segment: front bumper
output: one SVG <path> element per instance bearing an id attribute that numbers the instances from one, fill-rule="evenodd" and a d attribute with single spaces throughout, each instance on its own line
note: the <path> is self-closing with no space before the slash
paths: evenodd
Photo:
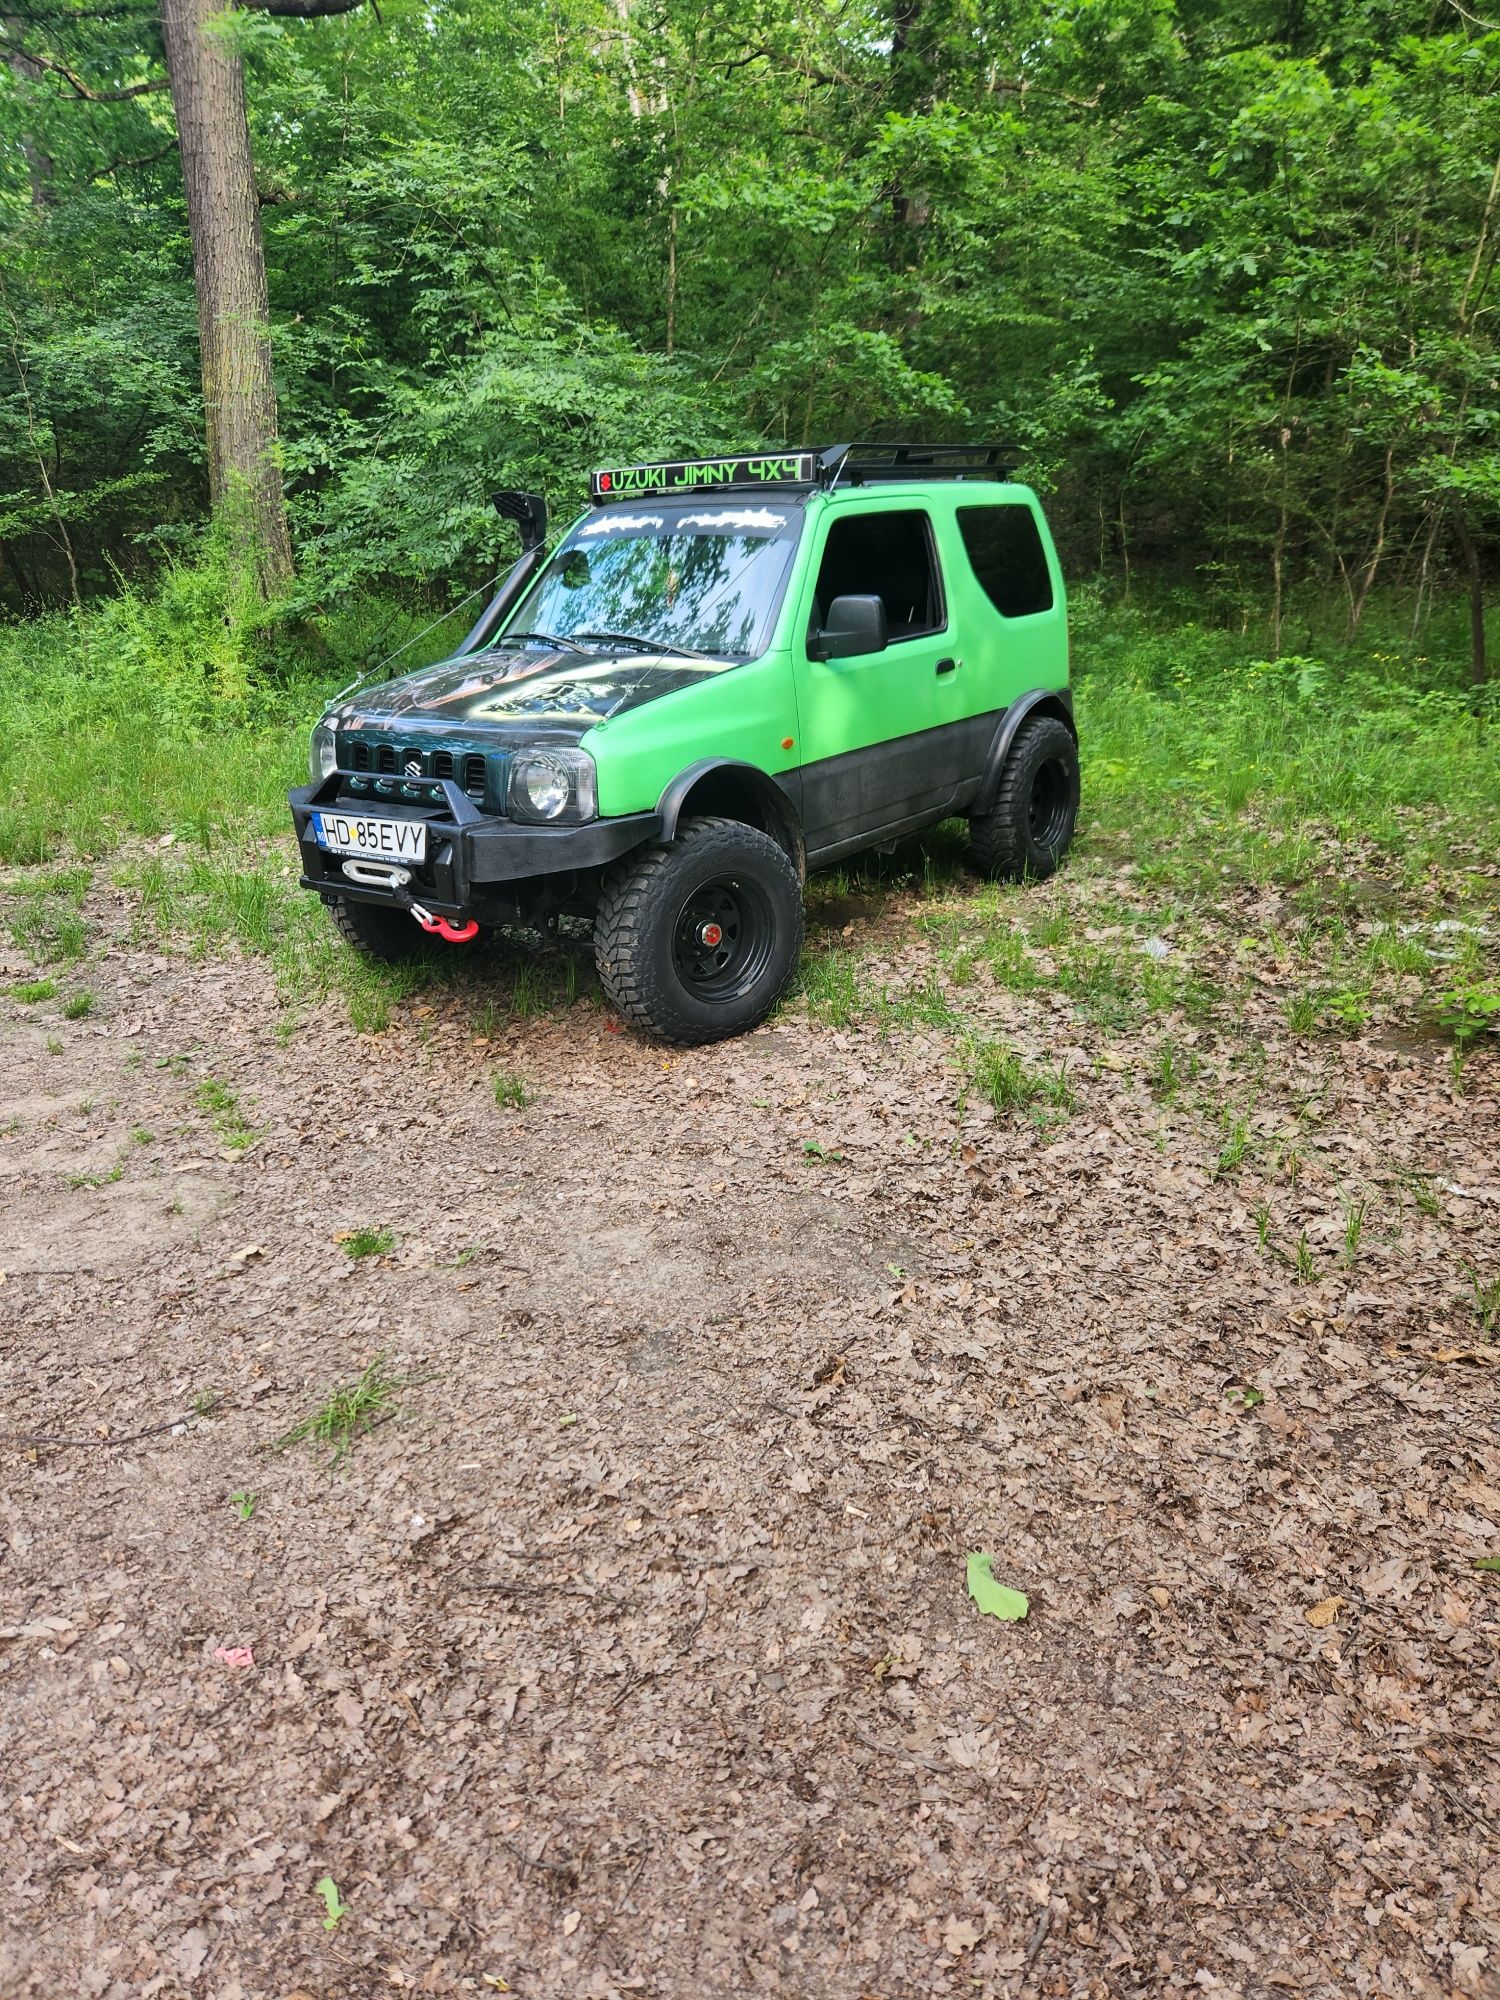
<path id="1" fill-rule="evenodd" d="M 410 894 L 436 914 L 477 918 L 480 922 L 502 922 L 512 916 L 530 888 L 567 891 L 567 879 L 584 877 L 660 835 L 660 815 L 655 812 L 600 819 L 576 826 L 537 826 L 501 819 L 481 812 L 456 784 L 444 780 L 445 808 L 390 808 L 368 798 L 344 801 L 346 810 L 357 809 L 362 815 L 425 820 L 429 829 L 426 861 L 411 870 Z M 302 859 L 301 885 L 323 895 L 388 905 L 398 901 L 391 891 L 353 880 L 343 872 L 342 857 L 324 852 L 314 840 L 310 818 L 315 807 L 334 805 L 339 799 L 341 778 L 336 772 L 317 784 L 291 789 L 288 795 Z"/>

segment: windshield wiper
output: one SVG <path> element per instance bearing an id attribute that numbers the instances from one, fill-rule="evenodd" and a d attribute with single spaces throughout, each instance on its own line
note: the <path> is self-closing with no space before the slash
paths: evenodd
<path id="1" fill-rule="evenodd" d="M 629 645 L 644 651 L 656 651 L 699 660 L 712 659 L 711 655 L 658 639 L 636 634 L 603 630 L 586 630 L 575 634 L 579 638 L 619 645 Z"/>
<path id="2" fill-rule="evenodd" d="M 497 647 L 513 643 L 522 644 L 536 642 L 564 648 L 578 652 L 583 652 L 587 649 L 579 645 L 571 638 L 543 632 L 507 632 L 494 642 Z"/>

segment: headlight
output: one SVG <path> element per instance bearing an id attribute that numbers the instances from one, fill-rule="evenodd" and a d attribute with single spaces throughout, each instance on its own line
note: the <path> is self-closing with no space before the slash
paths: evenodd
<path id="1" fill-rule="evenodd" d="M 554 750 L 522 751 L 512 761 L 509 785 L 510 806 L 514 817 L 537 822 L 582 822 L 596 817 L 597 805 L 594 762 L 586 752 L 572 748 Z"/>
<path id="2" fill-rule="evenodd" d="M 326 721 L 320 721 L 312 731 L 309 756 L 309 771 L 311 782 L 317 783 L 331 775 L 337 767 L 337 753 L 334 727 Z"/>

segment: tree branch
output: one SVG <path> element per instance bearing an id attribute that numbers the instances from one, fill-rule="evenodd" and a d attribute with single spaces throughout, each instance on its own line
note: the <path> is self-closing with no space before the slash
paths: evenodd
<path id="1" fill-rule="evenodd" d="M 33 54 L 27 50 L 26 58 L 44 71 L 58 75 L 67 83 L 78 98 L 93 103 L 119 102 L 168 89 L 168 79 L 163 76 L 132 85 L 104 91 L 96 91 L 84 82 L 71 68 L 53 59 Z"/>
<path id="2" fill-rule="evenodd" d="M 168 156 L 177 149 L 178 142 L 175 137 L 160 147 L 142 156 L 126 158 L 116 158 L 89 177 L 95 181 L 110 177 L 118 173 L 148 166 Z"/>

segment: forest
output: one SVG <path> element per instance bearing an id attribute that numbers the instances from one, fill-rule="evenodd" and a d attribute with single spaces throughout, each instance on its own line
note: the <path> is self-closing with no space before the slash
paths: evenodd
<path id="1" fill-rule="evenodd" d="M 565 520 L 597 461 L 854 437 L 1002 438 L 1047 502 L 1070 575 L 1248 636 L 1272 659 L 1356 638 L 1373 603 L 1412 641 L 1448 609 L 1441 651 L 1460 678 L 1486 678 L 1485 600 L 1500 547 L 1500 398 L 1494 340 L 1500 225 L 1500 29 L 1455 0 L 911 0 L 509 0 L 376 1 L 6 0 L 0 37 L 0 601 L 12 619 L 96 601 L 230 553 L 194 602 L 250 584 L 247 634 L 373 600 L 435 607 L 490 575 L 508 545 L 486 497 L 500 483 L 543 488 Z"/>
<path id="2" fill-rule="evenodd" d="M 1500 672 L 1500 0 L 312 0 L 0 0 L 0 1995 L 717 2000 L 1113 2000 L 1281 1994 L 1448 2000 L 1498 1991 L 1500 1779 Z M 791 643 L 733 667 L 654 622 L 525 612 L 452 658 L 519 546 L 495 490 L 545 493 L 556 538 L 584 508 L 590 468 L 857 441 L 1005 442 L 1053 526 L 1067 620 L 1024 495 L 986 490 L 1044 558 L 1046 648 L 964 539 L 889 645 L 883 596 L 845 581 Z M 620 942 L 654 893 L 656 957 L 703 980 L 779 909 L 779 981 L 733 1038 L 683 1047 L 631 1014 Z M 923 806 L 820 848 L 743 779 L 862 768 L 807 745 L 814 664 L 891 804 L 924 768 Z M 356 687 L 435 662 L 444 695 L 536 705 L 489 738 L 362 742 Z M 481 840 L 545 859 L 556 898 L 469 905 L 438 886 Z M 594 650 L 659 702 L 552 714 L 531 667 Z M 333 793 L 352 819 L 434 840 L 433 885 L 321 826 Z M 611 803 L 609 753 L 658 716 L 672 774 Z M 1004 673 L 967 792 L 952 747 L 976 660 Z M 770 659 L 791 692 L 760 750 L 730 704 Z M 518 779 L 550 773 L 573 824 L 532 816 Z M 832 654 L 836 606 L 864 608 L 875 643 Z"/>

